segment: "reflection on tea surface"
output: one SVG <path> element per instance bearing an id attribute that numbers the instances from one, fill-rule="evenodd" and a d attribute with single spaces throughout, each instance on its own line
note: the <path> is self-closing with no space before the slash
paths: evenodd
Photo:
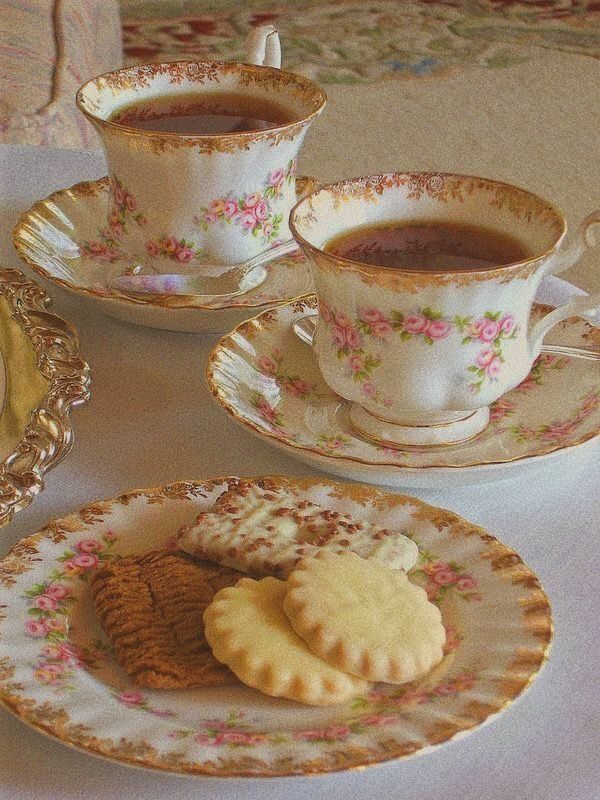
<path id="1" fill-rule="evenodd" d="M 175 96 L 170 94 L 149 98 L 121 107 L 110 116 L 109 121 L 148 131 L 162 132 L 189 135 L 223 134 L 267 129 L 292 122 L 294 118 L 290 111 L 272 102 L 238 93 L 226 92 L 191 92 Z"/>
<path id="2" fill-rule="evenodd" d="M 507 233 L 477 225 L 439 220 L 400 220 L 355 228 L 329 240 L 324 248 L 326 252 L 370 265 L 424 271 L 462 270 L 491 268 L 524 260 L 532 255 L 521 241 Z"/>

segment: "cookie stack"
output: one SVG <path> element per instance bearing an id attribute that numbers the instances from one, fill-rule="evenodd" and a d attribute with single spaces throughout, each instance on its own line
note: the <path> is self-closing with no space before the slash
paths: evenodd
<path id="1" fill-rule="evenodd" d="M 284 697 L 312 705 L 331 705 L 344 702 L 367 689 L 367 681 L 402 683 L 420 678 L 442 659 L 445 633 L 438 608 L 429 601 L 425 591 L 411 583 L 404 572 L 390 569 L 377 561 L 364 559 L 351 552 L 335 553 L 323 551 L 301 561 L 285 582 L 271 577 L 256 581 L 244 577 L 234 586 L 219 591 L 204 613 L 205 636 L 217 660 L 227 665 L 242 682 L 272 696 Z"/>
<path id="2" fill-rule="evenodd" d="M 406 573 L 418 562 L 418 547 L 405 533 L 325 508 L 265 479 L 251 482 L 233 478 L 213 506 L 179 531 L 179 552 L 160 552 L 122 558 L 100 568 L 93 578 L 92 589 L 97 615 L 113 646 L 118 661 L 136 685 L 155 688 L 185 688 L 222 685 L 238 680 L 267 694 L 313 705 L 334 705 L 365 691 L 370 681 L 404 683 L 421 677 L 441 660 L 445 634 L 438 608 L 429 601 L 424 590 L 411 583 Z"/>

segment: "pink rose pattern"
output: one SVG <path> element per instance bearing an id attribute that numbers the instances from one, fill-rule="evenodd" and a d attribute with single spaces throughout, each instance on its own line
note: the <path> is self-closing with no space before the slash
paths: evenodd
<path id="1" fill-rule="evenodd" d="M 111 548 L 116 538 L 112 531 L 107 531 L 101 540 L 89 539 L 80 539 L 72 549 L 66 551 L 58 559 L 62 567 L 54 570 L 46 581 L 34 585 L 25 593 L 30 602 L 26 632 L 31 637 L 39 639 L 43 642 L 39 660 L 34 669 L 34 677 L 40 682 L 60 690 L 70 688 L 69 682 L 76 669 L 93 666 L 95 657 L 68 641 L 67 614 L 72 597 L 69 581 L 76 577 L 86 581 L 90 571 L 111 555 Z"/>
<path id="2" fill-rule="evenodd" d="M 178 263 L 186 264 L 201 256 L 201 250 L 197 247 L 195 242 L 168 236 L 163 236 L 149 241 L 146 246 L 147 253 L 151 256 L 160 256 L 168 258 Z"/>
<path id="3" fill-rule="evenodd" d="M 296 172 L 296 159 L 290 161 L 285 169 L 279 168 L 268 174 L 264 187 L 260 192 L 250 193 L 237 197 L 230 195 L 212 200 L 209 205 L 202 208 L 200 214 L 195 218 L 195 222 L 206 231 L 212 225 L 219 223 L 239 225 L 245 233 L 257 237 L 261 237 L 264 243 L 273 245 L 278 243 L 278 237 L 283 218 L 281 213 L 275 214 L 272 204 L 280 195 L 286 183 L 292 183 Z"/>
<path id="4" fill-rule="evenodd" d="M 571 419 L 560 421 L 556 421 L 534 428 L 520 425 L 498 428 L 498 432 L 509 432 L 519 444 L 531 441 L 536 441 L 546 444 L 555 444 L 560 447 L 567 443 L 569 437 L 573 435 L 586 419 L 600 408 L 600 391 L 594 391 L 581 398 L 582 405 Z"/>
<path id="5" fill-rule="evenodd" d="M 439 604 L 450 591 L 465 601 L 481 601 L 483 596 L 477 591 L 478 581 L 460 565 L 455 562 L 447 562 L 436 559 L 427 552 L 422 552 L 425 563 L 411 574 L 422 578 L 425 582 L 424 587 L 431 602 Z"/>
<path id="6" fill-rule="evenodd" d="M 570 363 L 571 359 L 567 357 L 548 354 L 541 354 L 536 360 L 533 365 L 529 375 L 513 390 L 518 392 L 525 393 L 536 387 L 543 385 L 543 374 L 546 369 L 562 369 Z"/>
<path id="7" fill-rule="evenodd" d="M 493 403 L 490 407 L 490 422 L 497 422 L 505 417 L 515 413 L 516 409 L 514 402 L 503 397 Z"/>
<path id="8" fill-rule="evenodd" d="M 486 381 L 496 381 L 500 373 L 505 359 L 503 352 L 503 347 L 506 341 L 516 338 L 517 328 L 513 315 L 487 311 L 481 318 L 473 320 L 472 316 L 462 317 L 455 316 L 453 322 L 456 329 L 464 335 L 462 341 L 462 345 L 477 344 L 480 348 L 479 352 L 475 359 L 475 363 L 466 369 L 473 374 L 474 379 L 469 385 L 472 392 L 478 393 Z"/>
<path id="9" fill-rule="evenodd" d="M 330 453 L 343 451 L 344 447 L 352 441 L 350 437 L 342 434 L 338 435 L 329 435 L 322 433 L 316 436 L 316 444 L 322 451 Z"/>
<path id="10" fill-rule="evenodd" d="M 562 369 L 570 363 L 571 359 L 567 357 L 548 354 L 541 354 L 536 360 L 533 365 L 529 375 L 516 387 L 511 391 L 522 393 L 526 393 L 535 388 L 543 385 L 543 377 L 546 370 L 551 369 Z M 491 405 L 490 410 L 490 418 L 491 422 L 498 422 L 506 417 L 515 413 L 517 409 L 516 403 L 506 397 L 502 397 Z"/>
<path id="11" fill-rule="evenodd" d="M 303 380 L 297 375 L 292 375 L 286 374 L 282 367 L 283 353 L 277 346 L 270 353 L 260 356 L 257 362 L 261 372 L 274 379 L 283 392 L 293 397 L 306 398 L 314 391 L 315 387 L 314 383 Z"/>
<path id="12" fill-rule="evenodd" d="M 250 747 L 261 743 L 288 744 L 294 741 L 325 744 L 343 741 L 351 735 L 364 733 L 373 727 L 383 727 L 397 723 L 404 707 L 435 702 L 444 697 L 455 696 L 474 687 L 477 680 L 476 673 L 469 671 L 463 671 L 433 686 L 421 689 L 404 687 L 391 691 L 381 686 L 376 686 L 367 694 L 354 700 L 352 709 L 364 712 L 347 721 L 321 727 L 297 730 L 292 733 L 270 733 L 249 730 L 250 726 L 243 712 L 230 712 L 226 719 L 203 719 L 197 728 L 176 729 L 169 734 L 170 738 L 178 740 L 191 739 L 200 745 L 237 747 Z M 140 693 L 127 693 L 141 696 L 134 705 L 141 708 L 144 701 Z M 456 643 L 461 639 L 457 633 Z"/>
<path id="13" fill-rule="evenodd" d="M 358 698 L 353 705 L 357 708 L 363 708 L 371 704 L 377 704 L 377 713 L 364 716 L 359 720 L 359 724 L 366 725 L 383 725 L 393 723 L 397 720 L 402 708 L 411 705 L 435 702 L 445 696 L 454 696 L 473 688 L 476 683 L 476 673 L 469 671 L 459 673 L 443 682 L 429 688 L 400 688 L 390 693 L 386 692 L 385 688 L 374 687 L 364 698 Z"/>
<path id="14" fill-rule="evenodd" d="M 148 222 L 148 218 L 137 209 L 137 201 L 133 195 L 115 175 L 110 180 L 110 207 L 107 227 L 100 231 L 100 239 L 96 241 L 87 241 L 82 244 L 82 250 L 88 256 L 98 260 L 113 262 L 121 258 L 123 254 L 120 249 L 120 241 L 123 235 L 127 233 L 129 224 L 133 222 L 143 228 Z"/>
<path id="15" fill-rule="evenodd" d="M 401 341 L 417 339 L 430 346 L 449 337 L 455 329 L 463 334 L 462 345 L 477 343 L 481 349 L 473 364 L 466 369 L 473 374 L 474 379 L 469 385 L 472 392 L 479 392 L 486 379 L 492 381 L 497 379 L 505 359 L 502 350 L 505 341 L 516 337 L 517 328 L 513 315 L 497 312 L 487 312 L 479 319 L 455 316 L 452 320 L 444 317 L 443 313 L 427 307 L 417 309 L 408 315 L 394 309 L 387 313 L 370 306 L 359 308 L 355 317 L 330 307 L 322 300 L 319 305 L 319 314 L 330 330 L 331 338 L 339 359 L 345 360 L 348 374 L 361 385 L 363 394 L 387 406 L 391 405 L 391 400 L 381 395 L 373 378 L 373 372 L 381 363 L 381 358 L 367 350 L 364 345 L 366 341 L 388 342 L 394 333 L 398 333 Z"/>
<path id="16" fill-rule="evenodd" d="M 139 691 L 132 690 L 132 691 L 113 692 L 113 695 L 119 703 L 127 707 L 147 712 L 161 718 L 172 718 L 177 715 L 173 710 L 153 708 L 148 702 L 145 695 Z"/>
<path id="17" fill-rule="evenodd" d="M 280 168 L 268 174 L 262 192 L 249 193 L 239 198 L 228 197 L 212 201 L 194 221 L 205 230 L 212 224 L 220 221 L 239 224 L 244 231 L 254 236 L 262 236 L 264 242 L 273 245 L 278 243 L 277 239 L 283 218 L 283 214 L 274 214 L 271 202 L 280 196 L 285 183 L 292 184 L 296 171 L 296 161 L 291 159 L 286 169 Z M 80 246 L 83 254 L 96 260 L 112 263 L 123 257 L 121 242 L 123 235 L 129 233 L 129 225 L 133 222 L 143 228 L 148 222 L 147 216 L 138 210 L 137 200 L 116 175 L 110 179 L 110 207 L 107 227 L 101 230 L 99 240 L 84 241 Z M 165 235 L 146 242 L 146 250 L 149 255 L 166 257 L 178 263 L 189 263 L 201 256 L 201 249 L 196 242 Z"/>
<path id="18" fill-rule="evenodd" d="M 394 330 L 390 322 L 375 309 L 365 309 L 364 318 L 353 319 L 345 313 L 330 307 L 322 300 L 319 305 L 319 313 L 329 328 L 338 359 L 345 361 L 347 374 L 356 382 L 360 384 L 362 393 L 367 397 L 372 398 L 384 405 L 389 405 L 391 401 L 381 396 L 373 377 L 373 373 L 380 364 L 382 360 L 368 351 L 364 346 L 366 337 L 370 335 L 385 341 Z"/>
<path id="19" fill-rule="evenodd" d="M 280 736 L 260 732 L 256 733 L 245 730 L 248 726 L 244 719 L 245 715 L 243 711 L 239 713 L 231 711 L 226 719 L 206 719 L 201 721 L 198 728 L 174 730 L 169 734 L 170 738 L 179 740 L 189 738 L 201 745 L 240 747 L 246 747 L 269 741 L 279 743 L 287 742 L 288 738 L 284 733 Z"/>
<path id="20" fill-rule="evenodd" d="M 293 440 L 295 437 L 287 433 L 284 428 L 284 421 L 281 413 L 277 411 L 275 407 L 269 402 L 265 396 L 258 392 L 254 392 L 250 399 L 250 403 L 256 410 L 261 419 L 265 422 L 272 431 L 289 440 Z"/>

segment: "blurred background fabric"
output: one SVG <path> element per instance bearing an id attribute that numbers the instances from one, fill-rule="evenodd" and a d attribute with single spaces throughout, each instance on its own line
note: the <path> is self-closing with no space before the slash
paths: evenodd
<path id="1" fill-rule="evenodd" d="M 75 92 L 82 82 L 95 75 L 122 66 L 121 24 L 117 0 L 0 0 L 0 143 L 21 144 L 75 148 L 99 147 L 95 133 L 74 107 Z"/>
<path id="2" fill-rule="evenodd" d="M 475 67 L 496 70 L 537 60 L 548 49 L 598 58 L 600 47 L 600 2 L 571 2 L 567 0 L 467 0 L 399 2 L 395 0 L 286 0 L 282 2 L 262 0 L 121 0 L 124 42 L 127 62 L 184 59 L 243 59 L 245 34 L 250 26 L 272 23 L 279 29 L 285 50 L 285 68 L 300 72 L 322 84 L 355 84 L 395 78 L 441 77 L 453 71 Z"/>

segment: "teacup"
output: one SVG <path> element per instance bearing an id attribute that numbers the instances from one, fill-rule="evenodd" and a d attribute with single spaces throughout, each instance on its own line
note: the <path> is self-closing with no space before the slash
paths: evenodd
<path id="1" fill-rule="evenodd" d="M 166 257 L 181 265 L 201 266 L 203 261 L 224 265 L 238 264 L 291 237 L 288 225 L 289 212 L 296 201 L 295 176 L 298 153 L 310 123 L 322 112 L 327 95 L 315 83 L 302 76 L 271 67 L 232 62 L 183 62 L 137 65 L 101 75 L 85 83 L 76 94 L 78 107 L 99 132 L 111 173 L 107 228 L 101 234 L 127 253 Z M 175 113 L 182 94 L 199 93 L 210 107 L 211 94 L 233 93 L 247 102 L 270 103 L 285 109 L 287 122 L 258 130 L 212 134 L 184 134 L 140 129 L 119 121 L 128 119 L 126 109 L 133 103 L 160 97 L 162 111 L 167 97 Z"/>
<path id="2" fill-rule="evenodd" d="M 527 376 L 549 329 L 567 317 L 600 309 L 600 295 L 581 297 L 547 314 L 533 326 L 529 320 L 535 293 L 544 275 L 563 271 L 575 261 L 587 245 L 590 226 L 600 222 L 600 211 L 590 215 L 565 242 L 567 227 L 563 214 L 552 204 L 523 189 L 485 178 L 441 173 L 392 173 L 348 180 L 321 188 L 300 201 L 291 212 L 290 225 L 294 236 L 309 258 L 320 304 L 313 344 L 320 369 L 327 384 L 340 396 L 352 402 L 349 413 L 352 424 L 359 433 L 387 445 L 436 445 L 462 442 L 483 431 L 489 420 L 489 405 Z M 513 263 L 477 269 L 452 268 L 418 269 L 377 266 L 324 251 L 333 238 L 360 226 L 370 226 L 405 220 L 480 226 L 520 240 L 530 255 Z"/>

